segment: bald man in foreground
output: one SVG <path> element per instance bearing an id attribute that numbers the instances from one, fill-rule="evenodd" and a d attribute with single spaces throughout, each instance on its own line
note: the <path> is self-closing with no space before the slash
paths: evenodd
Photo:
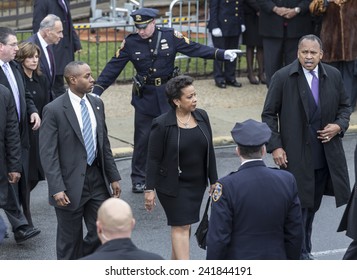
<path id="1" fill-rule="evenodd" d="M 133 243 L 131 239 L 131 235 L 135 225 L 135 220 L 132 213 L 131 207 L 124 200 L 117 198 L 109 198 L 100 206 L 96 223 L 98 236 L 102 244 L 94 253 L 81 259 L 84 260 L 162 260 L 163 258 L 159 255 L 138 249 Z"/>

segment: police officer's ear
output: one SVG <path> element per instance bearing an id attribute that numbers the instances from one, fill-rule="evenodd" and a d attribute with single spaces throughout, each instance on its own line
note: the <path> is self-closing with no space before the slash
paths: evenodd
<path id="1" fill-rule="evenodd" d="M 236 146 L 236 153 L 239 158 L 240 155 L 240 150 L 238 146 Z"/>

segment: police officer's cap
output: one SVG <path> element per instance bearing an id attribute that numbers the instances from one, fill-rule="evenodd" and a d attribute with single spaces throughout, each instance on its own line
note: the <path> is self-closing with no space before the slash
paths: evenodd
<path id="1" fill-rule="evenodd" d="M 153 21 L 156 16 L 158 15 L 159 11 L 159 10 L 151 8 L 141 8 L 137 10 L 136 10 L 129 15 L 133 18 L 135 26 L 139 29 L 143 29 L 146 28 L 149 23 Z"/>
<path id="2" fill-rule="evenodd" d="M 236 123 L 234 127 L 231 132 L 232 137 L 237 144 L 241 146 L 254 147 L 258 147 L 268 143 L 271 136 L 271 130 L 266 123 L 259 122 L 249 119 L 241 123 Z"/>

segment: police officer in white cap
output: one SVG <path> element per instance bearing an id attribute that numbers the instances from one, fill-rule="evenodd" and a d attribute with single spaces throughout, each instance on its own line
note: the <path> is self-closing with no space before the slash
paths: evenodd
<path id="1" fill-rule="evenodd" d="M 130 13 L 138 32 L 128 35 L 125 39 L 116 54 L 107 64 L 97 80 L 92 93 L 99 95 L 113 83 L 129 61 L 131 61 L 137 73 L 133 78 L 133 93 L 131 103 L 135 109 L 134 152 L 133 150 L 131 179 L 133 193 L 144 193 L 146 176 L 145 169 L 147 154 L 147 147 L 152 120 L 170 109 L 165 93 L 165 88 L 167 81 L 173 77 L 178 75 L 178 71 L 175 70 L 175 61 L 176 53 L 181 53 L 191 57 L 199 57 L 207 59 L 228 60 L 233 61 L 236 59 L 238 50 L 225 50 L 211 47 L 194 42 L 179 32 L 171 28 L 163 27 L 157 27 L 155 23 L 155 19 L 158 15 L 158 10 L 150 8 L 142 8 Z"/>
<path id="2" fill-rule="evenodd" d="M 244 259 L 255 260 L 270 259 L 274 260 L 283 259 L 299 259 L 302 245 L 302 223 L 300 202 L 297 193 L 296 181 L 292 174 L 283 170 L 268 168 L 263 161 L 266 151 L 265 145 L 271 137 L 271 131 L 267 124 L 250 119 L 236 124 L 231 132 L 233 138 L 237 145 L 236 151 L 241 161 L 241 165 L 238 170 L 218 180 L 213 194 L 209 228 L 207 238 L 207 259 Z"/>

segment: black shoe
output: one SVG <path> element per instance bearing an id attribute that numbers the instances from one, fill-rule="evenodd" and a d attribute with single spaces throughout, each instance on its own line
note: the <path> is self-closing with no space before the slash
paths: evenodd
<path id="1" fill-rule="evenodd" d="M 19 229 L 14 232 L 14 237 L 17 244 L 19 244 L 31 238 L 36 236 L 41 232 L 39 229 L 30 227 L 26 227 L 26 228 Z"/>
<path id="2" fill-rule="evenodd" d="M 135 193 L 142 193 L 144 192 L 145 184 L 137 183 L 135 184 L 133 184 L 132 188 L 132 192 Z"/>
<path id="3" fill-rule="evenodd" d="M 216 86 L 220 88 L 226 88 L 226 83 L 222 82 L 216 82 Z"/>
<path id="4" fill-rule="evenodd" d="M 235 80 L 234 81 L 226 82 L 226 84 L 234 87 L 242 87 L 242 84 L 239 82 Z"/>

